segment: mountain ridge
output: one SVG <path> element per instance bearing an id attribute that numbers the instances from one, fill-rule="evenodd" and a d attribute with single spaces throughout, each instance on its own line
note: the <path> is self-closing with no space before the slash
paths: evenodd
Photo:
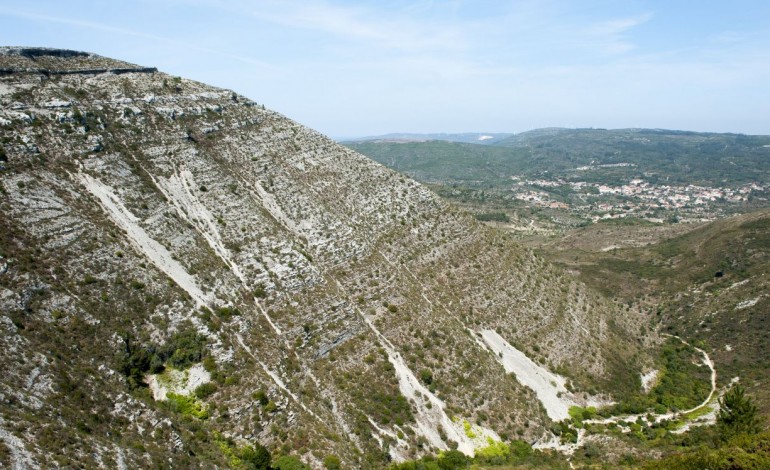
<path id="1" fill-rule="evenodd" d="M 469 454 L 489 443 L 484 438 L 543 440 L 550 437 L 550 419 L 532 391 L 513 379 L 479 338 L 481 330 L 493 330 L 542 366 L 567 376 L 576 400 L 585 401 L 589 394 L 627 394 L 639 387 L 639 369 L 650 360 L 643 347 L 659 340 L 646 326 L 647 312 L 624 310 L 507 238 L 446 203 L 421 185 L 235 93 L 158 72 L 112 72 L 114 62 L 94 55 L 48 56 L 45 49 L 31 58 L 0 53 L 0 68 L 16 70 L 0 76 L 1 222 L 6 229 L 0 241 L 2 326 L 0 434 L 13 460 L 31 465 L 153 466 L 172 458 L 175 466 L 224 466 L 259 441 L 281 455 L 295 454 L 315 468 L 330 454 L 355 467 L 369 468 L 456 447 Z M 212 378 L 208 393 L 156 402 L 143 382 L 151 375 L 201 362 Z M 42 62 L 47 70 L 83 70 L 78 74 L 41 73 Z"/>

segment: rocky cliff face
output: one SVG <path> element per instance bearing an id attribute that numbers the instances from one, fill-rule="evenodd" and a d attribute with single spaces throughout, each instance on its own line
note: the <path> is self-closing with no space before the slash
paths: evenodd
<path id="1" fill-rule="evenodd" d="M 524 249 L 444 203 L 425 188 L 235 93 L 87 53 L 42 49 L 0 48 L 0 437 L 0 460 L 22 466 L 82 464 L 107 467 L 236 465 L 242 448 L 258 440 L 277 454 L 294 454 L 314 467 L 332 453 L 348 466 L 368 468 L 454 446 L 469 454 L 492 439 L 546 439 L 552 414 L 507 369 L 486 336 L 498 337 L 543 367 L 568 377 L 566 399 L 583 404 L 592 394 L 623 392 L 638 385 L 637 373 L 644 361 L 641 313 L 620 309 Z M 157 402 L 142 382 L 166 364 L 212 384 L 185 403 L 180 399 Z"/>

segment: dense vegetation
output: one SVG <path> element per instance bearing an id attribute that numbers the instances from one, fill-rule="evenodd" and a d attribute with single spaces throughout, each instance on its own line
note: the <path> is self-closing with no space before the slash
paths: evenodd
<path id="1" fill-rule="evenodd" d="M 145 386 L 144 378 L 147 373 L 155 374 L 162 372 L 166 364 L 178 369 L 184 369 L 202 360 L 205 354 L 207 341 L 206 337 L 198 333 L 190 324 L 173 335 L 162 347 L 155 344 L 138 345 L 130 333 L 123 333 L 123 351 L 119 359 L 120 365 L 119 370 L 126 376 L 130 388 Z"/>
<path id="2" fill-rule="evenodd" d="M 702 402 L 708 396 L 710 389 L 710 370 L 702 364 L 702 358 L 692 347 L 682 343 L 678 339 L 670 338 L 662 349 L 661 362 L 656 384 L 649 393 L 639 393 L 628 398 L 622 402 L 600 411 L 601 416 L 610 416 L 626 414 L 635 414 L 648 412 L 663 413 L 670 411 L 681 411 L 693 408 Z"/>
<path id="3" fill-rule="evenodd" d="M 471 468 L 480 469 L 587 468 L 664 469 L 695 470 L 709 469 L 716 470 L 759 469 L 770 468 L 770 433 L 761 431 L 752 398 L 746 395 L 740 385 L 736 385 L 720 400 L 726 411 L 720 414 L 715 427 L 696 428 L 686 434 L 678 435 L 667 432 L 666 423 L 645 428 L 643 433 L 633 429 L 645 427 L 636 423 L 627 423 L 634 431 L 625 434 L 619 433 L 617 425 L 603 431 L 615 436 L 619 441 L 639 449 L 658 451 L 662 458 L 649 459 L 632 452 L 617 456 L 617 449 L 606 445 L 608 441 L 594 440 L 587 442 L 574 453 L 569 461 L 560 454 L 548 451 L 535 450 L 527 443 L 515 440 L 507 444 L 497 443 L 479 451 L 474 458 L 469 458 L 456 451 L 443 452 L 438 455 L 391 465 L 391 470 L 455 470 Z M 584 414 L 589 410 L 574 410 L 586 418 L 593 417 L 591 412 Z M 594 426 L 588 433 L 597 432 Z M 616 454 L 608 461 L 609 454 Z"/>

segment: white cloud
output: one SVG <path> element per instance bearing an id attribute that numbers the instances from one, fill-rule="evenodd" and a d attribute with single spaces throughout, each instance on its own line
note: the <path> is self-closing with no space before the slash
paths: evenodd
<path id="1" fill-rule="evenodd" d="M 35 22 L 55 23 L 72 26 L 81 29 L 95 30 L 117 35 L 137 37 L 155 43 L 159 41 L 175 47 L 189 49 L 254 65 L 265 68 L 273 69 L 276 67 L 268 63 L 240 55 L 208 48 L 170 37 L 147 33 L 141 31 L 111 26 L 107 24 L 84 20 L 28 12 L 0 7 L 0 15 L 4 15 L 31 20 Z"/>
<path id="2" fill-rule="evenodd" d="M 518 0 L 510 3 L 493 0 L 416 1 L 284 0 L 135 0 L 153 14 L 142 18 L 135 3 L 76 0 L 65 5 L 54 0 L 6 0 L 0 8 L 0 27 L 6 42 L 48 41 L 50 46 L 80 47 L 234 89 L 327 133 L 352 135 L 402 130 L 452 130 L 475 129 L 519 131 L 533 126 L 571 124 L 604 126 L 642 124 L 660 128 L 677 116 L 679 128 L 689 128 L 688 122 L 724 121 L 724 130 L 740 130 L 729 123 L 755 121 L 752 130 L 765 126 L 770 74 L 770 34 L 760 20 L 750 28 L 743 25 L 752 13 L 730 6 L 734 19 L 711 18 L 717 29 L 692 20 L 690 13 L 662 1 L 612 2 L 605 0 Z M 717 15 L 715 7 L 700 6 L 698 19 Z"/>

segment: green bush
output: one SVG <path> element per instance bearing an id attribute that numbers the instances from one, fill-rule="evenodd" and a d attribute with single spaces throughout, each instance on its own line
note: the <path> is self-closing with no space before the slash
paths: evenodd
<path id="1" fill-rule="evenodd" d="M 433 383 L 433 376 L 432 372 L 428 369 L 422 369 L 420 373 L 420 378 L 421 380 L 424 384 L 429 385 Z"/>
<path id="2" fill-rule="evenodd" d="M 323 464 L 325 469 L 330 470 L 341 470 L 342 466 L 339 457 L 333 455 L 329 455 L 324 458 Z"/>
<path id="3" fill-rule="evenodd" d="M 215 393 L 218 388 L 216 384 L 211 382 L 207 382 L 198 386 L 194 391 L 195 396 L 200 399 L 204 399 Z"/>
<path id="4" fill-rule="evenodd" d="M 226 321 L 234 316 L 238 316 L 242 313 L 235 307 L 224 306 L 220 307 L 216 310 L 217 315 L 223 320 Z"/>
<path id="5" fill-rule="evenodd" d="M 193 397 L 169 392 L 167 395 L 169 409 L 173 411 L 200 419 L 208 419 L 209 415 L 208 411 L 204 405 Z"/>
<path id="6" fill-rule="evenodd" d="M 159 349 L 158 355 L 162 358 L 167 358 L 167 361 L 174 367 L 178 369 L 184 369 L 202 360 L 204 354 L 207 341 L 206 337 L 200 334 L 191 327 L 174 334 L 170 339 L 163 347 Z"/>
<path id="7" fill-rule="evenodd" d="M 274 460 L 272 464 L 272 468 L 276 470 L 311 470 L 311 468 L 300 461 L 297 457 L 293 456 L 281 456 Z"/>
<path id="8" fill-rule="evenodd" d="M 438 467 L 442 470 L 453 470 L 466 469 L 468 462 L 468 457 L 460 451 L 454 450 L 448 450 L 438 457 Z"/>
<path id="9" fill-rule="evenodd" d="M 265 447 L 258 443 L 255 443 L 254 446 L 246 446 L 240 449 L 238 453 L 238 457 L 241 461 L 244 467 L 249 470 L 270 470 L 271 457 L 270 452 Z"/>
<path id="10" fill-rule="evenodd" d="M 269 399 L 266 393 L 262 390 L 258 390 L 252 394 L 252 398 L 257 401 L 258 401 L 261 406 L 264 406 L 268 404 L 269 400 Z"/>
<path id="11" fill-rule="evenodd" d="M 255 288 L 253 293 L 256 298 L 258 298 L 262 299 L 267 297 L 267 293 L 265 284 L 263 283 L 259 283 Z"/>

